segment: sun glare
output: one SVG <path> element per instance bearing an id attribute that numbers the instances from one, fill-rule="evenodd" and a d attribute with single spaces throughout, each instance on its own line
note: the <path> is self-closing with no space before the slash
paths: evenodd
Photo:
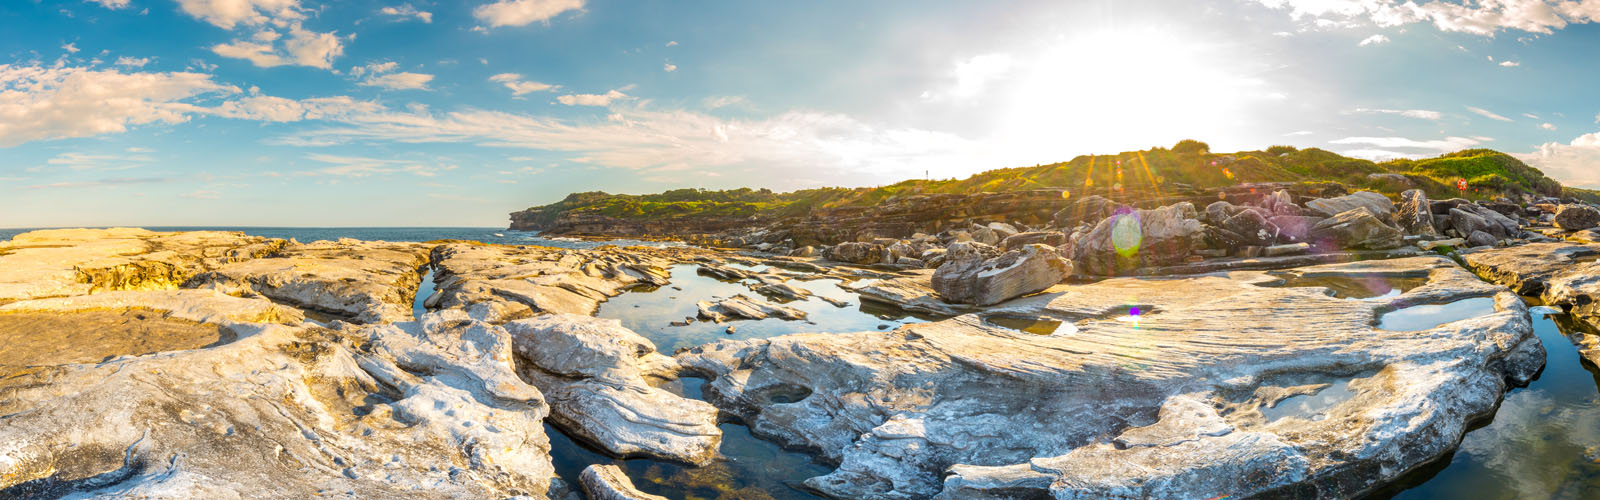
<path id="1" fill-rule="evenodd" d="M 1093 31 L 1073 36 L 1025 61 L 1002 112 L 1003 131 L 998 135 L 1018 162 L 1046 162 L 1088 151 L 1119 151 L 1173 143 L 1179 139 L 1198 136 L 1219 142 L 1236 135 L 1251 102 L 1282 98 L 1262 81 L 1241 71 L 1243 58 L 1225 53 L 1223 46 L 1183 39 L 1157 30 Z"/>

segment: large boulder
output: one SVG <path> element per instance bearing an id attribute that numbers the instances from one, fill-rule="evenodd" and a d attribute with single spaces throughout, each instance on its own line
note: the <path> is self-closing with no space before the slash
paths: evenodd
<path id="1" fill-rule="evenodd" d="M 1268 218 L 1268 222 L 1279 229 L 1279 239 L 1288 242 L 1304 242 L 1308 240 L 1312 228 L 1318 223 L 1326 219 L 1322 217 L 1293 215 L 1279 215 Z"/>
<path id="2" fill-rule="evenodd" d="M 1061 232 L 1053 231 L 1037 231 L 1031 232 L 1019 233 L 1006 238 L 999 246 L 1003 250 L 1009 250 L 1019 248 L 1026 245 L 1033 244 L 1043 244 L 1059 248 L 1066 242 L 1067 236 Z"/>
<path id="3" fill-rule="evenodd" d="M 1503 226 L 1493 223 L 1475 211 L 1463 209 L 1468 206 L 1463 204 L 1462 208 L 1451 209 L 1449 215 L 1452 229 L 1465 238 L 1476 232 L 1484 232 L 1498 239 L 1508 236 Z"/>
<path id="4" fill-rule="evenodd" d="M 1382 220 L 1388 220 L 1394 211 L 1394 203 L 1382 194 L 1369 191 L 1360 191 L 1347 195 L 1338 197 L 1314 199 L 1306 202 L 1306 207 L 1315 214 L 1327 217 L 1332 217 L 1359 208 L 1365 208 L 1374 216 Z"/>
<path id="5" fill-rule="evenodd" d="M 825 258 L 835 261 L 856 264 L 874 264 L 882 261 L 885 248 L 881 245 L 859 242 L 845 242 L 828 248 L 824 253 Z"/>
<path id="6" fill-rule="evenodd" d="M 1226 230 L 1242 237 L 1245 243 L 1255 246 L 1269 246 L 1276 242 L 1279 235 L 1279 228 L 1267 220 L 1261 213 L 1254 210 L 1244 210 L 1223 221 L 1221 227 Z"/>
<path id="7" fill-rule="evenodd" d="M 1075 243 L 1074 259 L 1084 273 L 1096 275 L 1114 275 L 1134 268 L 1172 265 L 1182 263 L 1195 247 L 1203 242 L 1206 233 L 1204 224 L 1199 221 L 1192 203 L 1184 202 L 1152 210 L 1124 210 L 1103 220 Z"/>
<path id="8" fill-rule="evenodd" d="M 1559 228 L 1570 231 L 1577 231 L 1594 228 L 1600 225 L 1600 210 L 1586 205 L 1569 204 L 1559 206 L 1556 211 L 1554 223 Z"/>
<path id="9" fill-rule="evenodd" d="M 1435 237 L 1439 234 L 1434 226 L 1430 203 L 1424 191 L 1413 189 L 1401 193 L 1402 201 L 1394 217 L 1395 221 L 1406 234 L 1427 237 Z"/>
<path id="10" fill-rule="evenodd" d="M 1397 248 L 1403 245 L 1403 236 L 1400 231 L 1386 224 L 1365 207 L 1360 207 L 1338 214 L 1316 224 L 1310 232 L 1311 243 L 1325 250 L 1344 249 L 1361 249 L 1376 250 Z"/>
<path id="11" fill-rule="evenodd" d="M 995 304 L 1020 296 L 1044 290 L 1060 282 L 1072 273 L 1072 264 L 1061 257 L 1054 247 L 1038 244 L 1027 245 L 993 258 L 979 260 L 982 255 L 979 251 L 954 248 L 971 244 L 953 244 L 946 262 L 937 269 L 932 277 L 932 286 L 946 301 L 984 306 Z"/>

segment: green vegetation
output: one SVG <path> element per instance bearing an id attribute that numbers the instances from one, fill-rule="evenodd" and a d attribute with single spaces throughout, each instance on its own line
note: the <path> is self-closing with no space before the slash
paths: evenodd
<path id="1" fill-rule="evenodd" d="M 548 224 L 564 212 L 580 212 L 627 219 L 655 220 L 678 217 L 703 217 L 800 216 L 815 209 L 875 205 L 898 197 L 922 194 L 962 194 L 1040 189 L 1065 189 L 1070 194 L 1121 193 L 1131 197 L 1155 197 L 1192 188 L 1213 190 L 1243 183 L 1329 181 L 1342 183 L 1354 189 L 1368 189 L 1394 194 L 1403 189 L 1420 188 L 1434 198 L 1464 196 L 1478 200 L 1519 193 L 1575 197 L 1600 201 L 1600 192 L 1566 188 L 1512 156 L 1490 150 L 1472 149 L 1421 160 L 1402 159 L 1380 163 L 1347 157 L 1321 149 L 1277 145 L 1265 150 L 1218 154 L 1201 141 L 1184 140 L 1169 148 L 1155 148 L 1112 155 L 1086 155 L 1061 163 L 990 170 L 964 179 L 911 180 L 874 188 L 820 188 L 783 193 L 745 188 L 729 190 L 679 189 L 656 194 L 632 195 L 597 192 L 573 193 L 560 202 L 530 209 L 524 218 L 539 224 Z M 1464 193 L 1456 187 L 1457 180 L 1465 178 L 1470 188 Z"/>

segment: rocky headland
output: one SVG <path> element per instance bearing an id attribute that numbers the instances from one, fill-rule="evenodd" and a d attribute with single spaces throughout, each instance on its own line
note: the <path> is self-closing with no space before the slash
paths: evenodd
<path id="1" fill-rule="evenodd" d="M 733 421 L 758 437 L 807 454 L 827 470 L 788 486 L 822 497 L 860 499 L 1131 498 L 1361 498 L 1451 453 L 1471 427 L 1494 414 L 1507 391 L 1534 378 L 1546 361 L 1524 298 L 1600 327 L 1594 280 L 1600 210 L 1577 200 L 1532 195 L 1490 200 L 1432 199 L 1420 188 L 1399 193 L 1259 184 L 1129 205 L 1103 197 L 1020 194 L 984 202 L 1027 217 L 977 218 L 948 201 L 913 209 L 890 204 L 828 236 L 793 225 L 743 229 L 717 237 L 720 246 L 555 248 L 462 242 L 286 241 L 225 232 L 164 233 L 133 229 L 35 231 L 0 245 L 0 497 L 177 498 L 674 498 L 671 481 L 616 466 L 634 461 L 671 464 L 698 485 L 730 481 L 725 429 Z M 692 317 L 647 318 L 659 324 L 713 323 L 731 333 L 767 320 L 805 326 L 820 311 L 801 304 L 826 296 L 827 309 L 869 303 L 930 318 L 894 328 L 764 335 L 657 351 L 663 340 L 595 315 L 612 299 L 641 290 L 680 291 L 672 270 L 687 268 L 728 290 L 712 300 L 684 299 Z M 551 428 L 609 459 L 560 476 Z M 1597 358 L 1594 335 L 1575 339 L 1591 359 Z M 818 282 L 836 283 L 849 300 L 821 292 Z M 939 222 L 932 225 L 890 217 L 891 211 Z M 727 488 L 720 498 L 767 494 Z M 704 380 L 703 390 L 685 391 L 685 380 Z"/>

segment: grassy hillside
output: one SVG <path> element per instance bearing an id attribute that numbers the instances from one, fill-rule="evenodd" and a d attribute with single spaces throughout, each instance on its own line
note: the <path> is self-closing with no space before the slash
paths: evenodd
<path id="1" fill-rule="evenodd" d="M 990 170 L 964 179 L 912 180 L 874 188 L 820 188 L 783 193 L 748 189 L 722 190 L 682 189 L 647 195 L 614 195 L 601 192 L 574 193 L 558 203 L 529 209 L 532 219 L 547 223 L 562 213 L 575 210 L 628 219 L 652 219 L 689 216 L 800 216 L 816 208 L 873 205 L 895 197 L 915 194 L 996 192 L 1053 188 L 1083 193 L 1111 190 L 1133 197 L 1157 196 L 1186 188 L 1211 189 L 1252 182 L 1336 181 L 1355 189 L 1369 189 L 1391 193 L 1414 186 L 1425 190 L 1432 197 L 1490 198 L 1506 194 L 1529 193 L 1553 196 L 1600 197 L 1600 193 L 1566 188 L 1512 156 L 1486 149 L 1472 149 L 1421 160 L 1396 160 L 1380 163 L 1343 156 L 1323 149 L 1274 146 L 1258 152 L 1212 153 L 1205 143 L 1185 140 L 1171 147 L 1104 155 L 1081 156 L 1062 163 Z M 1463 193 L 1455 186 L 1459 179 L 1467 180 L 1469 188 Z"/>

